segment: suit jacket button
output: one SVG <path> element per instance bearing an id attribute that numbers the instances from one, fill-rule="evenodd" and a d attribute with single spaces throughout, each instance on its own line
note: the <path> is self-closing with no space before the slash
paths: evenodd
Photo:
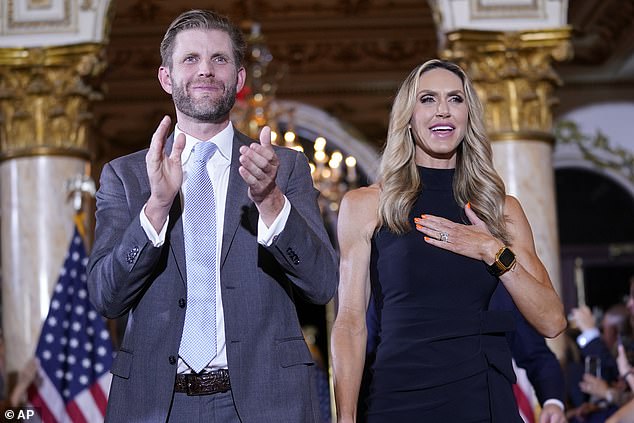
<path id="1" fill-rule="evenodd" d="M 139 247 L 137 246 L 135 246 L 128 252 L 126 256 L 126 260 L 128 264 L 132 264 L 136 258 L 139 252 Z"/>
<path id="2" fill-rule="evenodd" d="M 172 365 L 176 364 L 177 360 L 175 356 L 174 355 L 170 355 L 169 358 L 169 363 Z"/>
<path id="3" fill-rule="evenodd" d="M 184 308 L 186 305 L 186 300 L 184 298 L 180 298 L 178 301 L 178 304 L 180 308 Z"/>

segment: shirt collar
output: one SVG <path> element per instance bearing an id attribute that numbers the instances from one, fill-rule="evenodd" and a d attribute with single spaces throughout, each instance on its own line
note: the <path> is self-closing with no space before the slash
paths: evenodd
<path id="1" fill-rule="evenodd" d="M 174 133 L 174 139 L 182 132 L 186 138 L 186 144 L 181 155 L 181 162 L 185 165 L 191 155 L 192 150 L 195 145 L 200 142 L 212 142 L 216 144 L 221 155 L 223 157 L 229 162 L 231 162 L 234 131 L 233 125 L 231 122 L 221 131 L 213 137 L 207 140 L 200 140 L 184 132 L 176 125 Z"/>

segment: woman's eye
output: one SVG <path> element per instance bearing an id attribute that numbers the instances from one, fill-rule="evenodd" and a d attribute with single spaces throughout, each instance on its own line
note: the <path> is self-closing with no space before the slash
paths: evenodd
<path id="1" fill-rule="evenodd" d="M 464 100 L 461 96 L 455 95 L 457 96 L 452 96 L 450 99 L 450 101 L 458 103 L 462 103 Z"/>
<path id="2" fill-rule="evenodd" d="M 432 96 L 426 95 L 421 97 L 420 100 L 421 103 L 429 103 L 434 101 L 434 98 Z"/>

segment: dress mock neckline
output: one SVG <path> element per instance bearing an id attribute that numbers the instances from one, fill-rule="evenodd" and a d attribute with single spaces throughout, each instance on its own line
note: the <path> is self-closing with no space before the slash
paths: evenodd
<path id="1" fill-rule="evenodd" d="M 436 190 L 441 189 L 453 189 L 453 180 L 455 172 L 455 168 L 446 169 L 430 168 L 421 166 L 417 166 L 422 183 L 423 189 L 432 189 Z"/>

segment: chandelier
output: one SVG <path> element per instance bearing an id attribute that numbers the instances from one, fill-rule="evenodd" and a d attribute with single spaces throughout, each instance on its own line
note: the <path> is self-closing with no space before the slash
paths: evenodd
<path id="1" fill-rule="evenodd" d="M 245 23 L 249 32 L 247 39 L 248 46 L 246 58 L 247 80 L 245 86 L 238 94 L 232 117 L 235 126 L 242 132 L 257 140 L 260 131 L 264 125 L 270 126 L 272 143 L 301 151 L 308 157 L 313 181 L 315 186 L 322 194 L 319 199 L 320 207 L 325 214 L 332 214 L 336 217 L 341 199 L 346 191 L 355 188 L 359 185 L 359 176 L 355 157 L 345 154 L 339 149 L 330 147 L 324 137 L 320 135 L 312 136 L 315 128 L 309 131 L 295 128 L 294 109 L 290 107 L 282 107 L 275 99 L 276 90 L 279 83 L 287 72 L 287 68 L 282 64 L 272 63 L 273 57 L 267 46 L 259 24 L 255 22 Z"/>

